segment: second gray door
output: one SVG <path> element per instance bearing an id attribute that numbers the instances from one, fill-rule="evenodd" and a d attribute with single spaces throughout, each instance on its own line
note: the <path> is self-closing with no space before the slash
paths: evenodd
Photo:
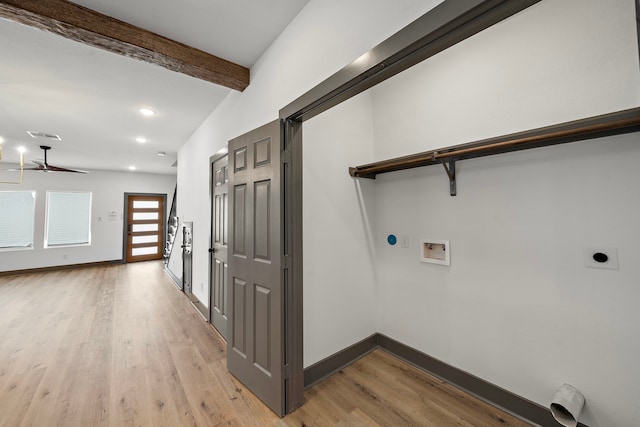
<path id="1" fill-rule="evenodd" d="M 228 175 L 227 156 L 213 162 L 211 166 L 212 204 L 212 226 L 210 254 L 210 318 L 213 325 L 226 340 L 228 335 L 228 313 L 227 306 L 228 284 L 228 268 L 227 264 L 228 244 Z"/>

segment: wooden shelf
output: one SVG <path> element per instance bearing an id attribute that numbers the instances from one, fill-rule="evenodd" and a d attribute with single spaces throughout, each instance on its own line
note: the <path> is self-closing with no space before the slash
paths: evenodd
<path id="1" fill-rule="evenodd" d="M 455 162 L 457 161 L 509 152 L 580 141 L 597 138 L 640 131 L 640 107 L 526 131 L 467 143 L 396 158 L 349 168 L 349 174 L 353 177 L 357 177 L 374 179 L 378 174 L 437 164 L 443 164 L 451 183 L 451 195 L 455 195 Z"/>

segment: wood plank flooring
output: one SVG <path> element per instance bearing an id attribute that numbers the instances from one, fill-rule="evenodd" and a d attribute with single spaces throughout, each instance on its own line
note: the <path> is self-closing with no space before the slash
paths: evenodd
<path id="1" fill-rule="evenodd" d="M 307 391 L 305 406 L 281 420 L 226 371 L 224 342 L 211 326 L 207 325 L 185 297 L 165 275 L 158 261 L 0 277 L 0 426 L 313 426 L 524 426 L 528 425 L 436 379 L 380 350 L 376 351 Z"/>

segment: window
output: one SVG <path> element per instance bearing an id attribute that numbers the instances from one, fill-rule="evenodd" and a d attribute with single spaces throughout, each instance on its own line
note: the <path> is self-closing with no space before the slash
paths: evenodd
<path id="1" fill-rule="evenodd" d="M 71 245 L 89 245 L 91 234 L 90 226 L 91 208 L 91 198 L 92 194 L 89 192 L 63 192 L 51 191 L 47 193 L 47 219 L 46 226 L 45 247 L 51 247 Z"/>
<path id="2" fill-rule="evenodd" d="M 0 191 L 0 250 L 33 249 L 35 198 L 35 191 Z"/>

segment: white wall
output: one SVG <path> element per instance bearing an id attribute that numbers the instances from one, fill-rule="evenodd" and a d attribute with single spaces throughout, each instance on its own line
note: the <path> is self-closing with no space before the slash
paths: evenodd
<path id="1" fill-rule="evenodd" d="M 634 107 L 640 103 L 639 66 L 634 0 L 543 0 L 520 13 L 454 46 L 374 88 L 374 112 L 377 125 L 375 155 L 378 160 L 476 140 Z"/>
<path id="2" fill-rule="evenodd" d="M 582 391 L 588 402 L 581 421 L 592 427 L 640 425 L 640 384 L 638 327 L 640 323 L 639 248 L 636 241 L 640 233 L 640 197 L 635 187 L 640 180 L 640 154 L 639 133 L 561 146 L 458 162 L 458 197 L 449 197 L 448 179 L 442 167 L 436 166 L 378 176 L 374 189 L 376 235 L 379 331 L 408 345 L 547 407 L 556 387 L 567 381 Z M 640 102 L 640 76 L 633 0 L 596 1 L 558 0 L 544 1 L 388 81 L 374 88 L 375 159 L 392 157 L 638 106 Z M 419 263 L 419 238 L 450 239 L 451 267 Z M 619 271 L 585 268 L 582 249 L 592 247 L 617 247 L 620 264 Z M 410 235 L 411 248 L 386 245 L 386 234 Z"/>
<path id="3" fill-rule="evenodd" d="M 178 158 L 178 213 L 181 220 L 194 222 L 193 292 L 205 305 L 208 300 L 208 250 L 210 231 L 209 168 L 209 157 L 225 146 L 233 138 L 278 118 L 278 111 L 292 101 L 438 4 L 440 0 L 421 1 L 403 0 L 357 0 L 346 2 L 335 0 L 311 0 L 262 57 L 251 70 L 251 85 L 243 92 L 230 94 L 196 131 L 180 150 Z M 327 311 L 316 310 L 313 305 L 304 309 L 305 335 L 304 341 L 305 367 L 342 348 L 345 342 L 352 343 L 367 337 L 365 331 L 370 331 L 370 315 L 365 319 L 352 319 L 349 313 L 332 312 L 330 316 L 337 316 L 336 321 L 362 323 L 361 325 L 339 330 L 331 329 L 325 322 L 329 315 Z M 305 240 L 305 248 L 309 245 L 324 253 L 326 258 L 316 259 L 305 256 L 304 267 L 306 272 L 319 270 L 315 263 L 330 263 L 331 259 L 338 261 L 340 253 L 333 255 L 333 242 Z M 368 251 L 361 237 L 343 236 L 345 244 L 359 247 L 360 252 Z M 324 290 L 310 288 L 305 285 L 305 293 L 313 292 L 319 297 Z M 333 296 L 331 288 L 327 288 L 323 300 Z M 344 209 L 353 210 L 351 204 Z"/>
<path id="4" fill-rule="evenodd" d="M 124 193 L 160 193 L 167 194 L 168 205 L 173 195 L 176 180 L 175 176 L 124 172 L 92 171 L 88 174 L 43 173 L 25 172 L 24 182 L 19 185 L 0 184 L 0 190 L 27 191 L 36 190 L 34 250 L 0 252 L 0 271 L 6 271 L 106 261 L 122 259 Z M 91 246 L 44 248 L 46 194 L 47 190 L 92 191 Z M 116 219 L 109 218 L 107 212 L 117 211 Z"/>
<path id="5" fill-rule="evenodd" d="M 640 199 L 632 184 L 640 181 L 638 134 L 460 162 L 457 197 L 449 197 L 447 177 L 441 168 L 433 167 L 378 176 L 376 190 L 379 330 L 386 335 L 547 407 L 556 387 L 566 382 L 580 388 L 588 401 L 582 421 L 592 427 L 639 425 L 640 375 L 636 365 L 640 357 L 640 345 L 637 337 L 640 318 L 636 305 L 640 298 L 637 237 L 640 233 Z M 422 237 L 450 240 L 451 267 L 419 263 L 418 239 Z M 584 267 L 583 251 L 585 247 L 614 247 L 618 250 L 620 270 L 599 270 Z M 383 240 L 388 232 L 411 236 L 411 248 L 389 247 Z"/>
<path id="6" fill-rule="evenodd" d="M 375 207 L 374 182 L 353 180 L 346 172 L 348 167 L 362 161 L 373 161 L 373 121 L 371 93 L 364 93 L 304 123 L 303 178 L 303 200 L 304 308 L 305 366 L 341 350 L 377 331 L 375 307 L 376 297 L 375 255 L 372 211 Z"/>

